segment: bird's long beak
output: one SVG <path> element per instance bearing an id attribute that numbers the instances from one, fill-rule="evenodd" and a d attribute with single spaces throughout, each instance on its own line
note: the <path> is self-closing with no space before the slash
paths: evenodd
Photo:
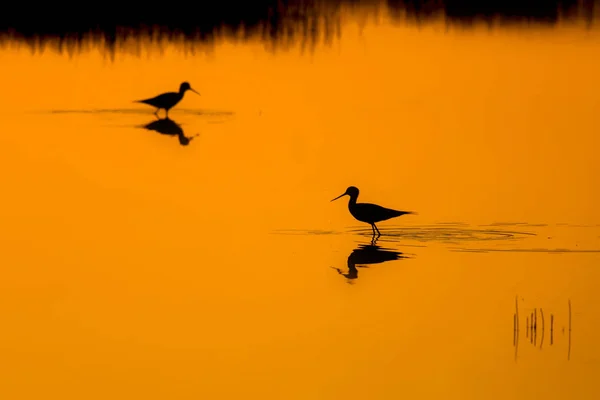
<path id="1" fill-rule="evenodd" d="M 337 197 L 332 200 L 331 201 L 331 202 L 336 200 L 346 195 L 346 193 L 343 193 L 343 194 Z"/>
<path id="2" fill-rule="evenodd" d="M 190 90 L 199 95 L 201 94 L 199 93 L 195 90 L 191 88 L 188 90 Z"/>

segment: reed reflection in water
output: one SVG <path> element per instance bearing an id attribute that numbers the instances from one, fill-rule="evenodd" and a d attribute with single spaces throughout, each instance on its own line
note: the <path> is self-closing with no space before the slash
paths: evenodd
<path id="1" fill-rule="evenodd" d="M 150 41 L 155 45 L 170 41 L 180 42 L 190 52 L 201 52 L 213 48 L 218 41 L 227 38 L 245 42 L 259 38 L 269 50 L 286 50 L 299 44 L 302 51 L 314 51 L 319 44 L 330 44 L 341 38 L 344 24 L 349 20 L 359 20 L 363 26 L 372 21 L 378 21 L 383 14 L 396 24 L 406 23 L 424 25 L 443 19 L 448 26 L 470 27 L 482 22 L 488 25 L 525 24 L 555 25 L 567 21 L 583 22 L 584 26 L 589 28 L 599 19 L 599 0 L 565 0 L 519 1 L 491 0 L 484 2 L 466 2 L 458 0 L 434 1 L 420 0 L 413 1 L 391 0 L 325 0 L 317 1 L 287 0 L 283 1 L 259 0 L 246 4 L 230 1 L 211 2 L 202 11 L 182 14 L 181 9 L 189 8 L 187 3 L 159 10 L 147 9 L 142 13 L 136 10 L 120 9 L 118 23 L 110 6 L 88 13 L 82 13 L 76 18 L 70 17 L 71 6 L 54 4 L 41 7 L 38 11 L 47 17 L 42 21 L 28 19 L 30 9 L 17 9 L 0 17 L 0 42 L 21 41 L 32 49 L 43 51 L 48 48 L 73 54 L 89 48 L 89 44 L 105 46 L 113 58 L 116 51 L 126 50 L 141 54 L 140 42 Z"/>
<path id="2" fill-rule="evenodd" d="M 561 339 L 565 339 L 566 344 L 565 355 L 566 360 L 570 361 L 571 357 L 572 337 L 572 310 L 571 301 L 569 298 L 566 305 L 566 315 L 563 321 L 555 318 L 555 313 L 551 312 L 544 314 L 544 308 L 525 309 L 530 312 L 525 315 L 525 323 L 524 330 L 526 342 L 533 347 L 542 350 L 544 347 L 544 339 L 548 336 L 546 348 L 557 345 L 555 337 L 559 335 Z M 520 314 L 519 309 L 519 295 L 515 299 L 515 312 L 513 316 L 513 345 L 515 349 L 515 361 L 518 360 L 519 343 L 521 334 L 521 322 L 523 311 L 522 305 Z M 521 304 L 524 300 L 522 297 Z"/>

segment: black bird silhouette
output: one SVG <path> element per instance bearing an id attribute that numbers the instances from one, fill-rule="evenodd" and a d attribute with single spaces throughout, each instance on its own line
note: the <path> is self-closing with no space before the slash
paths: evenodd
<path id="1" fill-rule="evenodd" d="M 188 82 L 184 82 L 180 84 L 179 92 L 171 92 L 163 93 L 159 95 L 152 98 L 141 100 L 137 100 L 133 102 L 136 102 L 146 104 L 157 108 L 154 114 L 158 115 L 158 111 L 161 109 L 165 109 L 166 113 L 166 117 L 168 118 L 168 111 L 183 99 L 184 95 L 187 90 L 190 90 L 200 95 L 198 92 L 191 88 L 190 84 Z"/>
<path id="2" fill-rule="evenodd" d="M 346 195 L 350 196 L 348 208 L 352 216 L 359 221 L 369 223 L 373 230 L 373 236 L 375 236 L 375 230 L 377 230 L 378 238 L 381 234 L 375 223 L 387 220 L 389 219 L 407 214 L 416 214 L 415 212 L 407 211 L 400 211 L 383 207 L 375 204 L 365 203 L 357 203 L 357 199 L 359 194 L 359 189 L 351 185 L 343 194 L 330 201 L 336 200 Z"/>

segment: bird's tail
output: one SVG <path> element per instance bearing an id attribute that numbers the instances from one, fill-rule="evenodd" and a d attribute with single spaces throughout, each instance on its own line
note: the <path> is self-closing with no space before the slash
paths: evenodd
<path id="1" fill-rule="evenodd" d="M 405 214 L 416 215 L 420 215 L 416 212 L 410 211 L 406 211 L 402 212 Z"/>

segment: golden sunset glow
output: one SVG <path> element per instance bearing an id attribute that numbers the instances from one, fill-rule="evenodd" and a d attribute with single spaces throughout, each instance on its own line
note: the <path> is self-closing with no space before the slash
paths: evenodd
<path id="1" fill-rule="evenodd" d="M 31 399 L 600 399 L 599 376 L 600 267 L 600 118 L 600 40 L 597 32 L 564 25 L 556 27 L 448 29 L 444 23 L 394 25 L 384 15 L 363 25 L 346 17 L 339 40 L 302 53 L 299 47 L 273 53 L 259 39 L 245 42 L 222 39 L 193 55 L 174 44 L 140 46 L 140 53 L 117 51 L 113 60 L 92 44 L 71 56 L 48 49 L 41 54 L 14 43 L 0 50 L 0 114 L 1 247 L 0 314 L 0 399 Z M 383 235 L 377 244 L 406 257 L 357 269 L 358 279 L 347 279 L 348 257 L 370 238 L 371 228 L 351 218 L 346 198 L 331 202 L 351 185 L 360 188 L 360 201 L 418 213 L 377 224 Z M 182 147 L 178 138 L 142 128 L 156 119 L 153 108 L 132 101 L 175 90 L 186 80 L 201 94 L 189 93 L 168 114 L 193 141 Z M 555 316 L 552 346 L 547 326 L 542 350 L 525 336 L 526 316 L 535 308 Z M 512 343 L 516 295 L 522 315 L 518 355 Z M 571 348 L 569 358 L 568 301 L 572 302 Z"/>

